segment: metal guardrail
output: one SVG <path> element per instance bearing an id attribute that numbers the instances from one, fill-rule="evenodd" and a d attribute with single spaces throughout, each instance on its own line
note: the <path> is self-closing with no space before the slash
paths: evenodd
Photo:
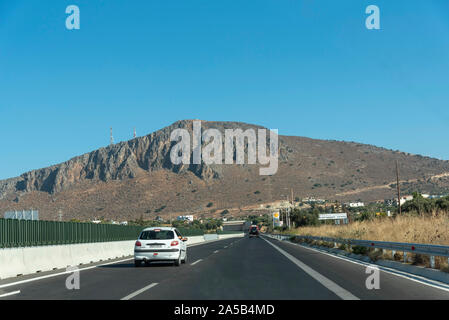
<path id="1" fill-rule="evenodd" d="M 437 256 L 445 257 L 449 258 L 449 246 L 425 244 L 396 242 L 378 241 L 351 239 L 346 239 L 326 237 L 309 236 L 278 234 L 271 234 L 271 236 L 281 240 L 291 239 L 293 237 L 300 239 L 329 242 L 344 244 L 350 247 L 353 246 L 358 246 L 372 248 L 376 249 L 391 250 L 393 254 L 397 251 L 404 252 L 404 260 L 406 260 L 406 253 L 411 253 L 427 255 L 431 257 L 431 264 L 434 268 L 434 257 Z"/>

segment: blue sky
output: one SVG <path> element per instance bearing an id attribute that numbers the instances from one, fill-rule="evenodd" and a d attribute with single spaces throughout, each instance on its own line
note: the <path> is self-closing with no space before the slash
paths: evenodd
<path id="1" fill-rule="evenodd" d="M 26 1 L 0 0 L 0 179 L 16 176 L 26 171 L 58 163 L 109 144 L 109 127 L 113 127 L 116 142 L 131 139 L 134 126 L 139 135 L 144 135 L 182 119 L 190 119 L 242 121 L 279 129 L 280 134 L 360 142 L 449 160 L 449 1 L 277 0 L 172 0 L 168 1 L 144 0 L 123 1 L 113 0 L 30 0 Z M 65 8 L 73 3 L 81 10 L 81 30 L 65 29 Z M 380 8 L 382 30 L 367 30 L 365 8 L 373 3 Z"/>

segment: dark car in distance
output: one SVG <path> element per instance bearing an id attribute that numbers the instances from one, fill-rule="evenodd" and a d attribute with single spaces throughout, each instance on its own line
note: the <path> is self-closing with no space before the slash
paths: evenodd
<path id="1" fill-rule="evenodd" d="M 249 229 L 249 237 L 257 236 L 258 238 L 259 234 L 259 229 L 257 225 L 252 225 Z"/>

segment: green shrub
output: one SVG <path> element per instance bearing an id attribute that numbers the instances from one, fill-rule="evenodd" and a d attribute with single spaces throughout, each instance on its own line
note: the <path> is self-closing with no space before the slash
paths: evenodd
<path id="1" fill-rule="evenodd" d="M 321 246 L 328 247 L 328 248 L 332 248 L 334 247 L 334 243 L 332 242 L 330 242 L 322 241 Z"/>
<path id="2" fill-rule="evenodd" d="M 369 258 L 373 261 L 376 261 L 382 258 L 383 254 L 382 250 L 373 250 L 368 253 Z"/>
<path id="3" fill-rule="evenodd" d="M 359 246 L 353 246 L 352 248 L 352 252 L 355 254 L 359 254 L 364 255 L 368 252 L 368 248 L 367 247 Z"/>

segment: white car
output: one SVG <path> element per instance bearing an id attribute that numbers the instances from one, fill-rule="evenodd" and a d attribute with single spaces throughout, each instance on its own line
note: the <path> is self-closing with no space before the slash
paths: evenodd
<path id="1" fill-rule="evenodd" d="M 185 263 L 187 259 L 187 248 L 186 244 L 187 238 L 184 238 L 176 228 L 172 227 L 151 227 L 143 230 L 135 244 L 134 255 L 135 266 L 138 267 L 142 265 L 142 262 L 148 264 L 153 261 L 169 261 L 174 263 L 178 267 L 181 263 Z"/>

